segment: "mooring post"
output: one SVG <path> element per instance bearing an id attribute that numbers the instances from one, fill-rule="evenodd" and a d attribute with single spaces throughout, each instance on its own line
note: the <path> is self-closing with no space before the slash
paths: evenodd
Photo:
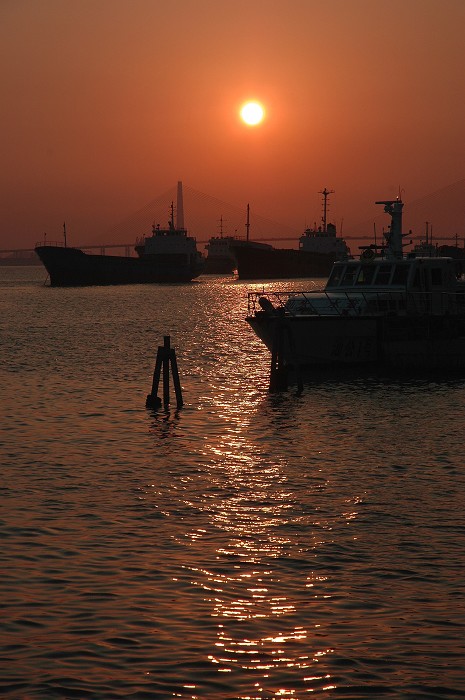
<path id="1" fill-rule="evenodd" d="M 287 368 L 284 362 L 283 343 L 283 324 L 279 319 L 275 324 L 272 351 L 269 391 L 273 393 L 287 390 L 288 386 L 287 379 Z"/>
<path id="2" fill-rule="evenodd" d="M 289 325 L 279 319 L 275 326 L 272 347 L 272 352 L 269 389 L 270 393 L 284 391 L 288 390 L 289 366 L 293 365 L 295 371 L 297 383 L 297 395 L 300 396 L 303 391 L 303 384 L 300 372 L 300 368 L 296 358 L 296 349 L 293 334 Z M 285 360 L 284 342 L 285 343 L 284 333 L 287 334 L 288 349 L 287 356 L 287 364 Z"/>
<path id="3" fill-rule="evenodd" d="M 170 384 L 169 380 L 170 356 L 170 336 L 164 336 L 163 357 L 163 402 L 164 406 L 168 406 L 170 402 Z"/>
<path id="4" fill-rule="evenodd" d="M 171 365 L 174 386 L 176 398 L 177 406 L 180 407 L 183 405 L 182 393 L 179 375 L 176 357 L 174 349 L 171 349 L 170 353 Z"/>
<path id="5" fill-rule="evenodd" d="M 297 390 L 296 395 L 299 396 L 303 393 L 303 383 L 300 371 L 299 363 L 297 358 L 297 354 L 295 340 L 291 327 L 287 324 L 287 329 L 289 345 L 289 351 L 292 362 L 294 368 L 297 384 Z"/>
<path id="6" fill-rule="evenodd" d="M 161 405 L 161 399 L 157 395 L 162 365 L 162 355 L 159 347 L 158 349 L 152 383 L 151 393 L 147 395 L 146 400 L 146 407 L 151 408 L 159 408 Z"/>
<path id="7" fill-rule="evenodd" d="M 163 371 L 163 403 L 166 408 L 170 404 L 170 364 L 172 373 L 177 405 L 178 408 L 183 405 L 182 394 L 176 357 L 174 349 L 170 347 L 170 336 L 164 336 L 164 345 L 158 347 L 151 392 L 146 399 L 146 408 L 161 408 L 162 400 L 157 396 L 161 373 Z"/>

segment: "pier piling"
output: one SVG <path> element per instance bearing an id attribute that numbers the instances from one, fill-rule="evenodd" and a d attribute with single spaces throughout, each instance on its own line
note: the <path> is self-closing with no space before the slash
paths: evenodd
<path id="1" fill-rule="evenodd" d="M 288 369 L 284 362 L 283 343 L 283 327 L 281 323 L 277 321 L 275 329 L 272 348 L 270 376 L 269 391 L 273 393 L 287 390 L 288 386 Z"/>
<path id="2" fill-rule="evenodd" d="M 291 366 L 295 369 L 297 385 L 297 395 L 301 395 L 303 391 L 303 384 L 298 363 L 296 359 L 295 344 L 291 328 L 279 318 L 275 325 L 272 350 L 269 390 L 272 393 L 287 391 L 288 387 L 289 371 Z M 287 338 L 287 353 L 285 351 L 285 346 Z M 286 353 L 287 355 L 287 363 L 285 357 Z"/>
<path id="3" fill-rule="evenodd" d="M 180 408 L 183 404 L 182 393 L 175 351 L 170 345 L 170 336 L 164 336 L 164 345 L 158 347 L 154 372 L 153 376 L 151 393 L 146 396 L 146 408 L 160 408 L 162 404 L 161 398 L 157 396 L 161 374 L 163 371 L 163 404 L 166 408 L 170 402 L 170 367 L 172 376 L 176 399 L 177 408 Z"/>

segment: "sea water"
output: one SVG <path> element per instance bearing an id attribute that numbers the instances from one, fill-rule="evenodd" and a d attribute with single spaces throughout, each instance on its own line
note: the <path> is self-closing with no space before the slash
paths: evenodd
<path id="1" fill-rule="evenodd" d="M 333 698 L 465 698 L 465 479 L 464 472 L 465 377 L 344 377 L 307 381 L 302 392 L 268 393 L 270 355 L 246 324 L 247 290 L 262 289 L 227 277 L 203 276 L 191 284 L 53 289 L 44 284 L 44 269 L 0 267 L 1 414 L 0 697 L 25 700 L 60 698 L 175 698 L 215 700 L 322 697 Z M 175 349 L 185 405 L 177 410 L 173 391 L 169 408 L 145 409 L 158 347 L 168 334 Z M 264 288 L 308 288 L 322 281 L 294 280 L 291 284 L 266 282 Z"/>

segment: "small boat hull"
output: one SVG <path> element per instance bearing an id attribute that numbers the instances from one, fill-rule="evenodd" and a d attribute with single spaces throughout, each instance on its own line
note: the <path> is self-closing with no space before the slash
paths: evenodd
<path id="1" fill-rule="evenodd" d="M 375 319 L 362 319 L 358 317 L 335 320 L 329 317 L 313 317 L 271 318 L 264 312 L 259 313 L 246 319 L 258 336 L 271 352 L 278 342 L 281 343 L 283 357 L 287 363 L 303 366 L 332 366 L 339 364 L 371 363 L 376 361 L 379 354 L 377 344 L 377 324 Z"/>
<path id="2" fill-rule="evenodd" d="M 370 365 L 416 369 L 465 368 L 465 315 L 446 318 L 438 316 L 405 317 L 365 317 L 361 316 L 347 317 L 311 316 L 273 317 L 264 310 L 246 318 L 256 334 L 272 353 L 278 346 L 285 363 L 310 369 Z"/>

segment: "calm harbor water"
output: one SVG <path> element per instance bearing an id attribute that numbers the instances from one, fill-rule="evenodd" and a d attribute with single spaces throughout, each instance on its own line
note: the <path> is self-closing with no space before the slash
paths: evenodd
<path id="1" fill-rule="evenodd" d="M 444 377 L 329 379 L 307 383 L 303 393 L 268 394 L 269 355 L 245 323 L 247 289 L 259 288 L 227 278 L 204 277 L 189 285 L 54 289 L 44 286 L 45 270 L 38 268 L 0 268 L 0 325 L 2 402 L 0 552 L 0 697 L 9 699 L 94 698 L 175 698 L 219 700 L 321 697 L 334 698 L 465 698 L 465 481 L 464 472 L 465 378 Z M 145 410 L 157 348 L 168 334 L 177 354 L 185 405 L 155 412 Z"/>

